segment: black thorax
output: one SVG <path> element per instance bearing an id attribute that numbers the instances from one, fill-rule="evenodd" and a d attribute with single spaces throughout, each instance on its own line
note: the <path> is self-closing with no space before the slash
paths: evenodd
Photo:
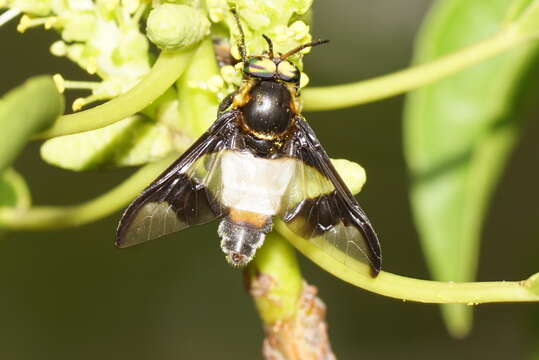
<path id="1" fill-rule="evenodd" d="M 290 127 L 293 123 L 294 113 L 291 106 L 292 97 L 289 90 L 286 85 L 274 80 L 262 80 L 255 84 L 250 90 L 248 94 L 249 98 L 246 104 L 240 107 L 243 117 L 244 124 L 248 131 L 258 138 L 269 139 L 277 138 L 283 135 Z"/>

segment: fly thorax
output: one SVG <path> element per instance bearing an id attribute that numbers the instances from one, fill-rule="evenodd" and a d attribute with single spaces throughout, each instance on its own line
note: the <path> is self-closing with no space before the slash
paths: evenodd
<path id="1" fill-rule="evenodd" d="M 257 136 L 264 138 L 275 138 L 286 132 L 292 124 L 295 115 L 292 109 L 292 97 L 287 86 L 277 81 L 271 80 L 262 80 L 251 88 L 248 95 L 249 99 L 245 105 L 240 108 L 242 112 L 244 125 Z"/>

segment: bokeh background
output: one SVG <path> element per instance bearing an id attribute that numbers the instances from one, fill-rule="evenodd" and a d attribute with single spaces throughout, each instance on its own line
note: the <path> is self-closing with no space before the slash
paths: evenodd
<path id="1" fill-rule="evenodd" d="M 215 223 L 126 250 L 118 250 L 112 245 L 118 214 L 96 223 L 63 231 L 9 234 L 0 241 L 0 359 L 117 359 L 235 359 L 261 359 L 262 329 L 250 297 L 243 288 L 241 273 L 227 266 L 219 247 Z M 333 348 L 339 359 L 527 359 L 539 340 L 539 308 L 537 304 L 495 304 L 476 307 L 473 333 L 464 340 L 451 339 L 444 329 L 437 306 L 403 302 L 369 293 L 341 282 L 299 255 L 305 278 L 319 288 L 319 294 L 328 306 L 329 330 Z M 367 169 L 368 182 L 360 196 L 360 202 L 375 224 L 382 242 L 386 271 L 427 279 L 428 275 L 411 217 L 407 194 L 408 183 L 402 151 L 401 124 L 403 97 L 391 99 L 346 110 L 306 114 L 322 143 L 333 157 L 353 159 Z M 334 0 L 316 2 L 314 12 L 314 35 L 332 40 L 330 45 L 317 48 L 305 59 L 312 85 L 329 85 L 377 76 L 406 67 L 412 55 L 414 36 L 431 2 L 427 0 Z M 521 141 L 513 155 L 493 201 L 484 229 L 479 280 L 517 280 L 539 271 L 538 185 L 539 134 L 539 110 L 526 124 Z M 114 186 L 131 173 L 132 169 L 99 172 L 73 173 L 45 165 L 39 158 L 39 143 L 31 143 L 17 161 L 15 166 L 28 180 L 36 204 L 73 204 L 89 199 Z M 40 29 L 17 34 L 14 23 L 0 28 L 0 94 L 32 75 L 61 72 L 66 78 L 81 79 L 85 76 L 72 63 L 49 55 L 47 49 L 56 36 Z"/>

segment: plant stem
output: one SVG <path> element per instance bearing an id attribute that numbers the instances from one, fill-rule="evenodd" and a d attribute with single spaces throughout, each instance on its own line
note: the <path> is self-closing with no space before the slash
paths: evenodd
<path id="1" fill-rule="evenodd" d="M 0 16 L 0 27 L 9 22 L 22 13 L 21 12 L 19 9 L 11 8 L 11 9 L 4 11 Z"/>
<path id="2" fill-rule="evenodd" d="M 294 250 L 288 242 L 276 233 L 272 232 L 268 235 L 263 247 L 259 249 L 255 258 L 249 265 L 245 272 L 249 289 L 263 322 L 266 338 L 262 349 L 266 360 L 286 359 L 294 360 L 307 359 L 335 359 L 330 346 L 325 318 L 326 307 L 316 295 L 316 288 L 305 283 L 302 278 Z"/>
<path id="3" fill-rule="evenodd" d="M 518 282 L 481 282 L 459 283 L 429 281 L 400 276 L 382 271 L 374 280 L 370 275 L 370 270 L 367 265 L 349 258 L 346 265 L 325 253 L 310 242 L 295 235 L 280 221 L 276 221 L 275 226 L 276 230 L 301 252 L 325 270 L 344 281 L 372 292 L 386 296 L 405 300 L 430 303 L 455 303 L 474 304 L 494 302 L 539 302 L 539 273 L 526 280 Z M 0 208 L 0 228 L 31 231 L 56 229 L 81 225 L 97 220 L 110 214 L 125 206 L 146 186 L 176 158 L 171 156 L 158 162 L 146 165 L 125 181 L 108 192 L 90 201 L 75 206 L 37 206 L 26 210 L 8 207 Z M 253 263 L 268 271 L 285 271 L 290 280 L 286 286 L 296 286 L 298 276 L 299 272 L 295 260 L 285 253 L 282 243 L 272 242 L 272 234 Z M 280 317 L 272 314 L 273 310 L 264 310 L 260 315 L 269 321 Z M 286 309 L 280 314 L 287 314 Z M 292 291 L 286 290 L 291 295 Z"/>
<path id="4" fill-rule="evenodd" d="M 539 273 L 526 280 L 518 282 L 480 282 L 458 283 L 430 281 L 405 277 L 382 271 L 377 278 L 372 279 L 368 265 L 349 259 L 346 265 L 331 257 L 311 243 L 295 235 L 281 222 L 276 222 L 276 229 L 302 253 L 324 269 L 342 280 L 369 291 L 386 296 L 405 300 L 429 303 L 462 303 L 471 305 L 493 302 L 539 302 Z M 128 204 L 137 194 L 173 161 L 172 157 L 145 166 L 114 189 L 90 201 L 74 206 L 39 206 L 24 210 L 13 208 L 0 208 L 0 227 L 15 230 L 46 230 L 82 225 L 109 215 Z M 283 250 L 283 243 L 272 239 L 272 235 L 253 264 L 267 272 L 278 271 L 278 277 L 283 271 L 288 279 L 283 286 L 296 288 L 299 271 L 295 259 L 291 258 L 292 254 Z M 270 322 L 290 314 L 290 307 L 277 310 L 269 308 L 261 311 L 262 318 Z M 287 289 L 288 296 L 298 293 Z M 293 301 L 286 301 L 290 306 Z M 259 310 L 264 307 L 260 303 Z"/>
<path id="5" fill-rule="evenodd" d="M 123 119 L 145 108 L 172 86 L 186 68 L 197 47 L 173 51 L 162 51 L 151 70 L 140 82 L 127 92 L 103 104 L 81 112 L 61 116 L 52 127 L 36 136 L 39 139 L 48 138 L 82 132 L 101 128 Z"/>
<path id="6" fill-rule="evenodd" d="M 463 303 L 471 305 L 493 302 L 539 302 L 539 273 L 526 280 L 518 282 L 481 282 L 459 283 L 429 281 L 405 277 L 382 271 L 377 278 L 372 279 L 368 265 L 349 259 L 346 265 L 325 253 L 310 242 L 295 235 L 279 220 L 275 225 L 277 230 L 302 253 L 328 272 L 346 282 L 378 294 L 404 300 L 431 303 Z M 174 160 L 175 155 L 158 162 L 146 165 L 125 181 L 110 191 L 90 201 L 74 206 L 38 206 L 25 210 L 5 207 L 0 209 L 0 228 L 15 230 L 46 230 L 77 226 L 94 221 L 110 214 L 127 205 L 136 195 Z M 266 245 L 262 248 L 254 263 L 265 271 L 285 271 L 288 278 L 286 286 L 296 287 L 299 272 L 296 261 L 283 250 L 283 244 L 271 240 L 274 235 L 271 235 Z M 261 316 L 270 322 L 290 312 L 285 308 L 278 316 L 274 309 L 261 311 Z M 289 295 L 296 292 L 286 290 Z"/>
<path id="7" fill-rule="evenodd" d="M 17 172 L 11 168 L 6 168 L 0 175 L 0 181 L 4 181 L 9 183 L 15 193 L 16 197 L 16 202 L 13 206 L 13 208 L 27 210 L 31 205 L 31 198 L 29 190 L 25 181 L 23 177 Z"/>
<path id="8" fill-rule="evenodd" d="M 78 205 L 70 206 L 39 206 L 33 207 L 25 211 L 17 208 L 0 208 L 0 228 L 4 228 L 16 230 L 32 230 L 55 229 L 82 225 L 96 220 L 111 214 L 121 208 L 125 206 L 161 172 L 177 157 L 171 156 L 158 162 L 149 164 L 143 167 L 122 183 L 108 192 L 92 200 Z"/>
<path id="9" fill-rule="evenodd" d="M 518 33 L 513 27 L 509 26 L 495 35 L 485 40 L 429 63 L 416 66 L 387 75 L 367 80 L 342 85 L 308 88 L 303 91 L 304 111 L 330 110 L 354 106 L 383 99 L 404 93 L 436 81 L 470 67 L 494 56 L 498 55 L 527 41 L 528 37 Z"/>
<path id="10" fill-rule="evenodd" d="M 249 279 L 250 286 L 250 290 L 253 295 L 258 310 L 261 317 L 265 324 L 271 325 L 278 321 L 285 320 L 289 318 L 295 314 L 302 289 L 302 278 L 301 274 L 294 250 L 288 242 L 279 235 L 272 231 L 267 237 L 262 248 L 258 250 L 256 256 L 246 269 L 246 273 Z"/>
<path id="11" fill-rule="evenodd" d="M 197 88 L 195 84 L 208 81 L 212 76 L 219 75 L 219 69 L 216 60 L 211 38 L 208 38 L 202 41 L 186 71 L 178 80 L 176 84 L 178 91 L 179 109 L 179 116 L 182 122 L 182 131 L 194 139 L 198 138 L 211 124 L 215 119 L 218 106 L 218 102 L 216 94 L 206 89 Z"/>
<path id="12" fill-rule="evenodd" d="M 346 264 L 329 255 L 311 242 L 301 238 L 290 231 L 282 221 L 277 221 L 276 230 L 295 246 L 298 250 L 322 268 L 337 277 L 346 282 L 378 294 L 403 300 L 430 303 L 462 303 L 470 305 L 495 302 L 539 302 L 539 274 L 534 275 L 527 280 L 518 282 L 511 281 L 454 283 L 423 280 L 401 276 L 383 271 L 375 278 L 371 278 L 369 266 L 351 258 L 346 258 Z M 335 249 L 334 254 L 339 251 Z"/>

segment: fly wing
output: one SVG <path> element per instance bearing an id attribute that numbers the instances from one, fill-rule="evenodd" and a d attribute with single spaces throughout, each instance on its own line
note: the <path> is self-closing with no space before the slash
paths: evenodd
<path id="1" fill-rule="evenodd" d="M 225 210 L 220 202 L 222 188 L 220 172 L 221 152 L 229 147 L 230 132 L 236 130 L 233 122 L 234 114 L 224 115 L 220 117 L 208 131 L 204 134 L 130 204 L 123 214 L 117 230 L 116 243 L 117 247 L 127 247 L 158 238 L 164 235 L 181 230 L 190 226 L 206 223 L 222 216 Z"/>
<path id="2" fill-rule="evenodd" d="M 303 119 L 298 119 L 297 128 L 286 148 L 287 155 L 296 160 L 296 167 L 294 179 L 290 183 L 282 202 L 280 215 L 291 230 L 299 236 L 309 240 L 329 255 L 346 264 L 347 258 L 352 258 L 371 265 L 374 276 L 378 274 L 381 268 L 381 251 L 377 236 L 369 220 L 334 168 L 329 158 L 310 127 Z"/>

